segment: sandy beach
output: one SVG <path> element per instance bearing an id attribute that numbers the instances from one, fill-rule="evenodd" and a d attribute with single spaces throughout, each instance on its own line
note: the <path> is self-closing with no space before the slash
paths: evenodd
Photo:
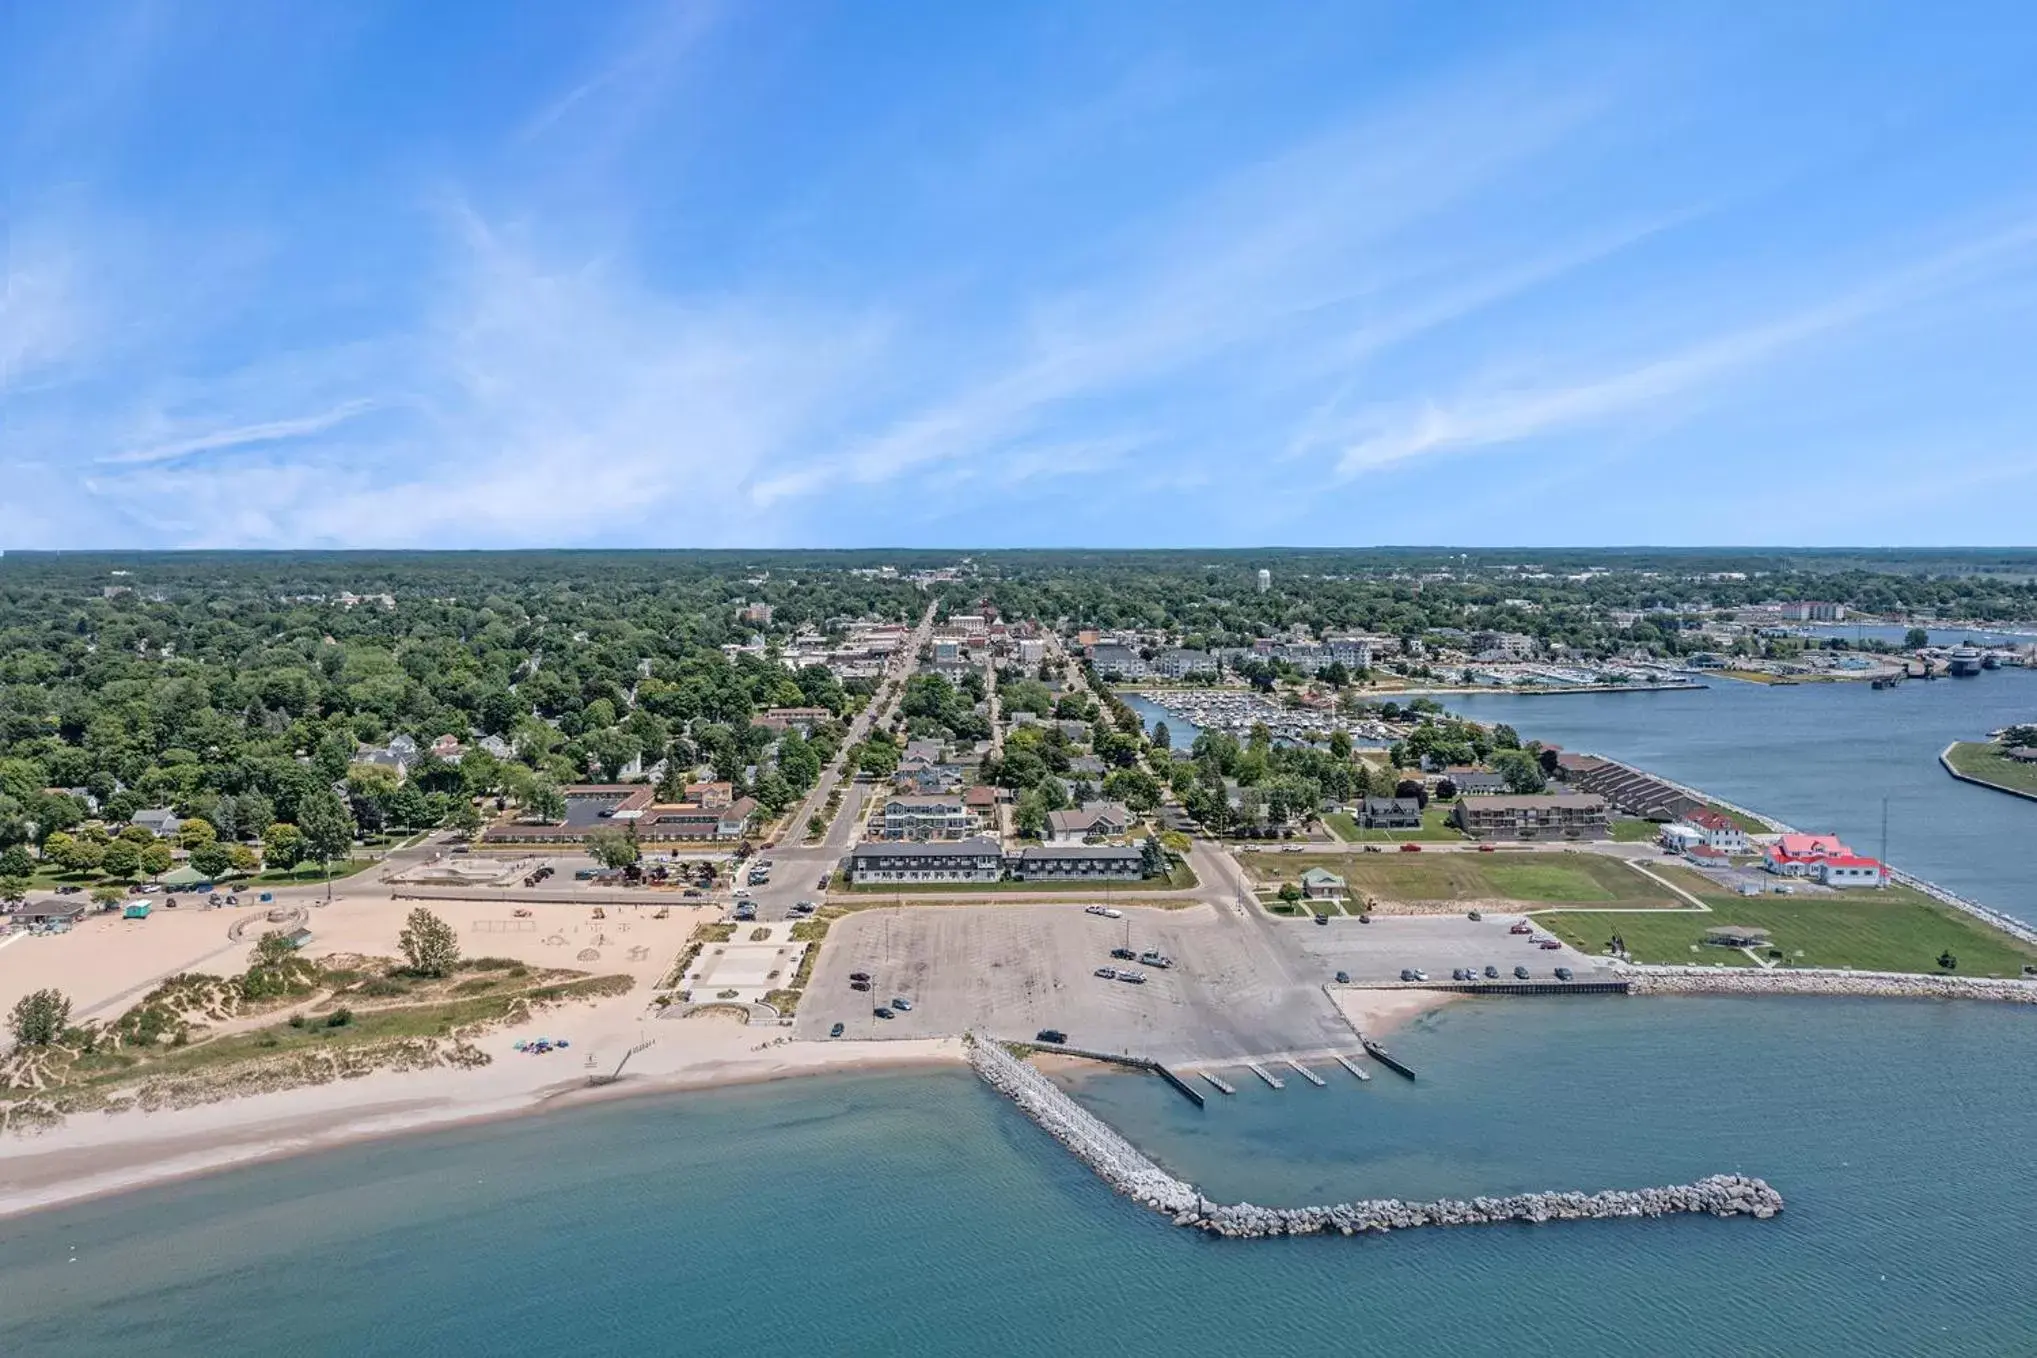
<path id="1" fill-rule="evenodd" d="M 327 1148 L 368 1138 L 631 1095 L 770 1080 L 805 1074 L 962 1061 L 959 1041 L 791 1042 L 786 1026 L 748 1026 L 732 1016 L 661 1019 L 649 1000 L 698 922 L 716 918 L 713 908 L 672 906 L 658 919 L 655 906 L 609 906 L 598 921 L 585 905 L 535 904 L 521 918 L 500 903 L 434 901 L 429 906 L 455 926 L 464 955 L 511 957 L 535 966 L 576 968 L 592 975 L 628 974 L 636 983 L 627 995 L 548 1008 L 527 1021 L 491 1030 L 475 1041 L 493 1060 L 481 1068 L 374 1072 L 361 1077 L 171 1110 L 78 1114 L 41 1133 L 0 1135 L 0 1217 L 257 1160 Z M 60 937 L 14 937 L 0 952 L 0 1008 L 33 988 L 54 985 L 73 997 L 75 1019 L 115 1017 L 168 976 L 194 970 L 226 975 L 242 970 L 266 919 L 254 909 L 205 910 L 185 905 L 135 922 L 99 915 Z M 387 887 L 360 883 L 327 905 L 304 903 L 313 956 L 350 953 L 392 957 L 403 917 L 417 902 L 391 900 Z M 569 1039 L 570 1049 L 538 1056 L 514 1050 L 517 1039 Z M 648 1039 L 617 1083 L 590 1088 L 588 1075 L 611 1072 L 631 1048 Z M 228 1025 L 283 1022 L 290 1008 Z M 247 926 L 240 941 L 228 934 L 240 922 Z"/>
<path id="2" fill-rule="evenodd" d="M 387 1136 L 616 1098 L 780 1079 L 806 1074 L 957 1064 L 965 1060 L 959 1040 L 791 1044 L 782 1028 L 751 1028 L 726 1019 L 653 1020 L 642 1017 L 642 995 L 551 1012 L 530 1023 L 489 1033 L 478 1042 L 495 1060 L 483 1069 L 379 1072 L 355 1079 L 174 1110 L 76 1115 L 49 1132 L 0 1138 L 0 1217 L 244 1164 Z M 610 1068 L 641 1034 L 656 1043 L 630 1060 L 623 1079 L 591 1089 L 585 1079 L 594 1060 Z M 512 1048 L 517 1037 L 574 1034 L 572 1051 L 531 1057 Z"/>
<path id="3" fill-rule="evenodd" d="M 1373 989 L 1353 987 L 1331 987 L 1328 992 L 1339 1010 L 1357 1031 L 1369 1038 L 1379 1038 L 1423 1015 L 1436 1011 L 1460 997 L 1452 993 L 1428 990 Z"/>

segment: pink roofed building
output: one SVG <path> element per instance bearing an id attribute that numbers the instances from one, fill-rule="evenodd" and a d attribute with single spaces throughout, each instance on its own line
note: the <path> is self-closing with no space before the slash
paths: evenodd
<path id="1" fill-rule="evenodd" d="M 1849 847 L 1835 835 L 1789 833 L 1781 835 L 1764 853 L 1764 868 L 1779 875 L 1822 880 L 1821 864 L 1830 859 L 1853 859 L 1857 857 Z"/>

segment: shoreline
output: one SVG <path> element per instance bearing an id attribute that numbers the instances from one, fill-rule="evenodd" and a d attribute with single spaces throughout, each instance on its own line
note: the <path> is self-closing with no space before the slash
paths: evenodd
<path id="1" fill-rule="evenodd" d="M 502 1090 L 500 1078 L 481 1087 L 487 1073 L 509 1063 L 475 1072 L 475 1083 L 449 1093 L 444 1071 L 378 1072 L 364 1077 L 170 1110 L 71 1115 L 57 1128 L 0 1137 L 0 1221 L 238 1168 L 426 1132 L 448 1130 L 629 1098 L 734 1088 L 808 1076 L 942 1068 L 967 1064 L 958 1038 L 830 1046 L 807 1044 L 811 1053 L 766 1045 L 741 1052 L 717 1052 L 683 1065 L 590 1087 L 579 1073 Z"/>

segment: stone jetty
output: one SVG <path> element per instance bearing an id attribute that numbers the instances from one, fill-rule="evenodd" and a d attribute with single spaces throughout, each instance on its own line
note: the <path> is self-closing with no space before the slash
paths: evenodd
<path id="1" fill-rule="evenodd" d="M 1069 1149 L 1118 1192 L 1172 1219 L 1174 1224 L 1233 1239 L 1326 1234 L 1357 1235 L 1418 1227 L 1648 1217 L 1693 1213 L 1770 1218 L 1782 1210 L 1782 1196 L 1760 1178 L 1715 1176 L 1686 1185 L 1593 1193 L 1555 1192 L 1418 1203 L 1387 1199 L 1295 1208 L 1266 1208 L 1247 1203 L 1211 1204 L 1194 1186 L 1165 1171 L 1104 1122 L 1081 1107 L 1057 1085 L 994 1041 L 971 1037 L 971 1061 L 979 1075 Z"/>
<path id="2" fill-rule="evenodd" d="M 1630 980 L 1629 994 L 1825 995 L 1900 998 L 1970 999 L 2037 1004 L 2037 980 L 2010 979 L 1816 969 L 1783 968 L 1627 966 L 1621 972 Z"/>

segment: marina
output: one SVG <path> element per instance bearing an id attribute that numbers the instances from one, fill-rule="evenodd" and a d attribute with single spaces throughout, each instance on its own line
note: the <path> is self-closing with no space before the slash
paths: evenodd
<path id="1" fill-rule="evenodd" d="M 1358 746 L 1383 747 L 1393 738 L 1385 723 L 1324 709 L 1285 708 L 1250 689 L 1118 690 L 1117 694 L 1143 718 L 1149 731 L 1161 721 L 1169 726 L 1174 748 L 1185 749 L 1202 730 L 1218 731 L 1246 740 L 1255 726 L 1264 726 L 1275 741 L 1317 743 L 1336 730 L 1346 732 Z"/>

